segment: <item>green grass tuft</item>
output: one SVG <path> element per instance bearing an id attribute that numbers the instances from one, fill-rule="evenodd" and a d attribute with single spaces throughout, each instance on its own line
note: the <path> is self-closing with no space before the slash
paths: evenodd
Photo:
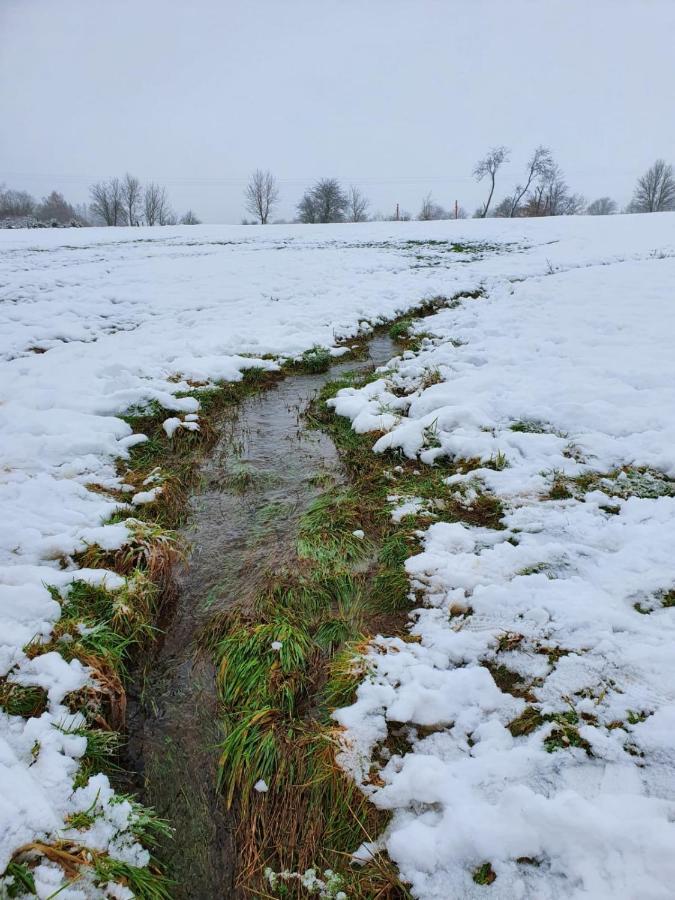
<path id="1" fill-rule="evenodd" d="M 15 898 L 23 896 L 25 894 L 36 895 L 37 893 L 34 877 L 31 870 L 26 864 L 14 861 L 10 861 L 4 874 L 0 879 L 0 891 L 6 891 L 6 896 L 10 898 Z M 7 885 L 6 880 L 12 878 L 12 883 Z"/>

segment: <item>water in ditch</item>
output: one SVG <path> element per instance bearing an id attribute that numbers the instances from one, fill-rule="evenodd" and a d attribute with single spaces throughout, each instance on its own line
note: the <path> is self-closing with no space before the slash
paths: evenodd
<path id="1" fill-rule="evenodd" d="M 159 852 L 176 883 L 171 893 L 177 898 L 207 900 L 236 897 L 233 822 L 215 789 L 220 735 L 214 666 L 208 653 L 199 648 L 198 638 L 207 623 L 234 603 L 253 595 L 269 571 L 293 554 L 299 518 L 321 491 L 317 476 L 325 474 L 338 483 L 343 477 L 336 449 L 326 434 L 303 427 L 303 413 L 319 389 L 345 371 L 364 370 L 386 363 L 397 351 L 389 337 L 376 335 L 370 343 L 368 359 L 339 363 L 323 374 L 291 376 L 270 389 L 241 403 L 235 418 L 224 422 L 219 443 L 202 468 L 200 489 L 192 498 L 189 525 L 183 532 L 192 547 L 188 563 L 179 576 L 179 596 L 162 636 L 129 697 L 128 744 L 129 763 L 138 775 L 142 799 L 175 828 L 175 838 Z"/>

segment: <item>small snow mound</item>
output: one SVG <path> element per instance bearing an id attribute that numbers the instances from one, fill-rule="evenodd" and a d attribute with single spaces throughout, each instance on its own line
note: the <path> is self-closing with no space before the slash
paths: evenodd
<path id="1" fill-rule="evenodd" d="M 173 438 L 175 432 L 183 425 L 180 419 L 176 417 L 172 417 L 165 420 L 162 427 L 169 438 Z"/>

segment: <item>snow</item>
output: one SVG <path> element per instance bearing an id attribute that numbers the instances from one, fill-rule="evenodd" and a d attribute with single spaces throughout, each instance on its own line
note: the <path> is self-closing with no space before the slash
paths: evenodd
<path id="1" fill-rule="evenodd" d="M 434 296 L 482 289 L 485 295 L 425 319 L 423 329 L 436 335 L 419 354 L 406 353 L 393 364 L 395 373 L 341 397 L 336 408 L 360 431 L 385 431 L 374 449 L 396 446 L 428 463 L 441 454 L 480 457 L 489 465 L 501 453 L 509 466 L 483 468 L 453 485 L 468 503 L 476 490 L 491 490 L 506 499 L 505 530 L 495 532 L 444 522 L 437 508 L 419 554 L 408 562 L 409 577 L 427 594 L 412 627 L 421 644 L 383 637 L 373 652 L 373 677 L 361 687 L 356 705 L 338 714 L 351 742 L 344 759 L 358 778 L 390 717 L 411 729 L 427 724 L 434 733 L 412 739 L 412 752 L 388 761 L 372 800 L 395 814 L 383 841 L 418 897 L 473 896 L 471 869 L 489 859 L 498 877 L 489 890 L 496 896 L 667 896 L 673 867 L 664 843 L 672 840 L 673 721 L 672 610 L 665 608 L 640 616 L 633 604 L 675 584 L 672 552 L 675 498 L 589 495 L 582 499 L 541 502 L 554 468 L 570 475 L 630 463 L 675 475 L 675 383 L 672 358 L 675 215 L 527 221 L 400 223 L 315 227 L 17 230 L 0 232 L 0 643 L 0 675 L 48 690 L 47 710 L 29 721 L 0 712 L 0 872 L 17 848 L 31 839 L 55 840 L 82 799 L 72 784 L 83 752 L 82 739 L 53 726 L 66 721 L 65 695 L 92 679 L 84 665 L 65 662 L 55 649 L 29 659 L 23 648 L 36 637 L 45 644 L 61 612 L 47 585 L 63 592 L 74 578 L 121 587 L 119 575 L 75 568 L 73 554 L 93 543 L 112 551 L 131 539 L 126 524 L 105 525 L 120 503 L 87 485 L 126 490 L 114 467 L 143 437 L 119 417 L 154 401 L 167 411 L 166 435 L 199 428 L 199 402 L 178 394 L 222 380 L 239 380 L 252 365 L 270 369 L 316 345 L 342 355 L 338 339 L 354 337 Z M 500 691 L 481 662 L 493 658 L 504 631 L 523 634 L 508 666 L 543 682 L 532 690 L 544 714 L 569 709 L 563 696 L 598 718 L 579 727 L 594 756 L 576 748 L 546 754 L 541 745 L 547 727 L 515 739 L 506 727 L 526 703 Z M 90 846 L 135 854 L 104 775 L 93 777 L 103 803 Z M 152 502 L 161 490 L 161 473 L 153 473 L 130 503 Z M 44 862 L 38 875 L 46 896 L 61 885 L 54 864 Z M 567 649 L 550 673 L 536 644 Z M 451 253 L 448 245 L 428 241 L 485 241 L 475 252 Z M 622 729 L 604 727 L 630 710 L 649 715 Z M 399 519 L 419 511 L 415 497 L 397 499 Z M 448 608 L 461 601 L 474 613 L 448 621 Z M 65 900 L 93 893 L 82 883 L 59 893 Z M 510 431 L 521 421 L 543 422 L 544 431 Z M 423 376 L 433 369 L 443 380 L 425 389 Z M 514 863 L 516 855 L 542 859 L 540 867 Z M 546 572 L 518 574 L 544 563 Z"/>
<path id="2" fill-rule="evenodd" d="M 600 488 L 559 500 L 544 499 L 555 477 L 611 472 L 621 466 L 644 467 L 675 477 L 675 306 L 673 249 L 635 259 L 610 257 L 601 264 L 559 268 L 518 281 L 492 280 L 484 298 L 440 311 L 422 324 L 435 338 L 421 353 L 389 363 L 390 374 L 360 390 L 344 390 L 332 404 L 359 431 L 383 429 L 374 412 L 397 391 L 408 397 L 373 448 L 378 453 L 392 447 L 430 464 L 440 457 L 481 459 L 484 466 L 447 480 L 456 489 L 494 493 L 505 503 L 504 530 L 469 527 L 459 522 L 434 521 L 423 533 L 421 550 L 405 564 L 413 586 L 425 594 L 410 627 L 420 644 L 381 637 L 370 652 L 369 679 L 360 686 L 355 704 L 335 715 L 345 728 L 343 760 L 379 807 L 394 812 L 382 842 L 419 898 L 481 897 L 487 888 L 472 881 L 472 872 L 489 861 L 497 878 L 490 887 L 491 897 L 663 898 L 671 896 L 675 865 L 669 849 L 675 839 L 675 661 L 675 611 L 657 599 L 675 587 L 675 484 L 638 473 L 600 480 Z M 411 750 L 384 760 L 376 787 L 367 776 L 373 754 L 390 729 L 406 729 Z M 528 700 L 500 691 L 485 664 L 504 666 L 530 686 Z M 533 705 L 544 719 L 531 733 L 513 735 L 508 725 Z M 414 509 L 416 500 L 391 496 L 395 521 Z M 673 248 L 673 217 L 663 217 L 657 241 Z M 572 717 L 580 743 L 558 727 L 565 714 Z M 443 380 L 424 388 L 423 375 L 440 371 Z M 563 735 L 567 744 L 545 747 Z"/>

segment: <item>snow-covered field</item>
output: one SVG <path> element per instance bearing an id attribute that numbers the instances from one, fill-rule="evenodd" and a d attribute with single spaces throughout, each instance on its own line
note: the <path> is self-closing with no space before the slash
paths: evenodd
<path id="1" fill-rule="evenodd" d="M 49 690 L 47 711 L 26 720 L 0 711 L 0 872 L 21 845 L 68 836 L 67 815 L 99 805 L 102 814 L 79 841 L 140 863 L 144 853 L 126 832 L 133 810 L 112 802 L 104 775 L 72 791 L 84 739 L 67 733 L 77 725 L 62 701 L 91 678 L 85 666 L 51 651 L 30 659 L 23 649 L 36 635 L 46 642 L 61 610 L 45 585 L 62 588 L 74 579 L 119 578 L 75 569 L 71 556 L 89 543 L 119 547 L 126 528 L 103 525 L 118 504 L 85 484 L 119 487 L 114 463 L 138 439 L 118 414 L 155 399 L 180 421 L 199 413 L 194 400 L 175 398 L 193 382 L 239 378 L 242 369 L 347 337 L 433 297 L 482 287 L 485 296 L 427 318 L 423 328 L 435 335 L 418 356 L 398 359 L 385 379 L 339 398 L 336 411 L 351 416 L 358 430 L 385 430 L 375 448 L 396 447 L 429 463 L 439 456 L 478 457 L 491 465 L 455 482 L 466 503 L 485 489 L 502 496 L 506 512 L 502 531 L 420 520 L 424 551 L 407 562 L 410 577 L 425 594 L 413 627 L 421 643 L 383 639 L 354 707 L 339 714 L 352 745 L 344 760 L 358 771 L 392 722 L 409 728 L 410 753 L 390 758 L 372 801 L 395 812 L 384 843 L 418 897 L 582 897 L 673 897 L 675 817 L 675 624 L 662 599 L 675 587 L 675 498 L 672 484 L 638 467 L 675 477 L 675 214 L 549 220 L 375 224 L 354 226 L 214 227 L 0 231 L 0 677 Z M 483 662 L 504 666 L 527 683 L 527 700 L 500 690 Z M 60 887 L 54 865 L 46 862 L 37 876 L 40 897 Z M 528 707 L 540 717 L 531 731 L 514 736 L 509 727 Z M 471 871 L 489 861 L 498 879 L 488 888 L 472 881 Z M 594 471 L 606 475 L 622 465 L 633 468 L 609 481 L 566 481 Z M 64 899 L 96 895 L 80 883 L 59 893 Z M 448 241 L 479 243 L 474 252 L 454 252 Z M 541 500 L 556 482 L 569 499 Z"/>

